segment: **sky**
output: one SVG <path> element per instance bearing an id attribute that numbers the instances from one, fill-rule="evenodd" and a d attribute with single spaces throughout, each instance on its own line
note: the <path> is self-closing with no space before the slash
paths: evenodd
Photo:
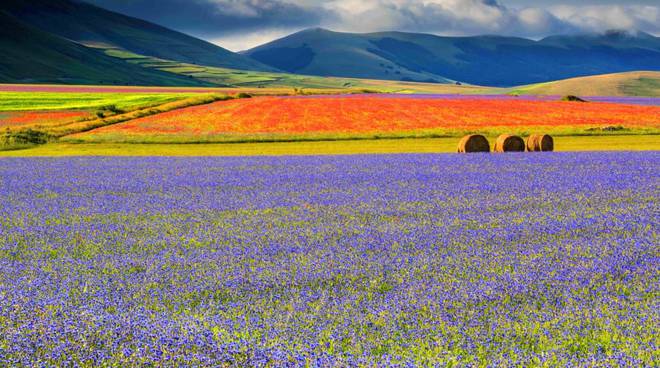
<path id="1" fill-rule="evenodd" d="M 85 0 L 102 7 L 147 20 L 202 38 L 234 51 L 245 50 L 307 28 L 320 27 L 336 31 L 351 32 L 402 31 L 454 36 L 490 34 L 538 39 L 549 35 L 591 32 L 602 32 L 613 29 L 645 32 L 660 36 L 660 0 L 581 0 L 575 1 L 557 0 L 311 0 Z"/>

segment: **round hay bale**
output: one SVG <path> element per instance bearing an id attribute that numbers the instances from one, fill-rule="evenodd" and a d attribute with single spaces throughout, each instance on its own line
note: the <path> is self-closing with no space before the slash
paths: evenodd
<path id="1" fill-rule="evenodd" d="M 497 138 L 494 149 L 494 152 L 525 152 L 525 141 L 521 137 L 513 135 L 506 134 L 502 134 Z"/>
<path id="2" fill-rule="evenodd" d="M 458 153 L 469 153 L 486 152 L 490 152 L 490 145 L 487 139 L 482 135 L 467 135 L 461 139 L 458 145 Z"/>
<path id="3" fill-rule="evenodd" d="M 554 142 L 553 138 L 549 135 L 543 134 L 534 134 L 529 136 L 527 140 L 527 151 L 532 152 L 550 152 L 554 150 Z"/>

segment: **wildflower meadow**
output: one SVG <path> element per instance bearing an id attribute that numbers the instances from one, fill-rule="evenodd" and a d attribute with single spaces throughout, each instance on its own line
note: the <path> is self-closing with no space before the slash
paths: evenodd
<path id="1" fill-rule="evenodd" d="M 611 152 L 486 155 L 392 155 L 181 158 L 163 157 L 16 158 L 0 161 L 0 366 L 28 367 L 75 366 L 253 366 L 257 367 L 352 366 L 514 366 L 537 367 L 574 366 L 656 366 L 660 360 L 660 252 L 658 246 L 659 153 Z"/>

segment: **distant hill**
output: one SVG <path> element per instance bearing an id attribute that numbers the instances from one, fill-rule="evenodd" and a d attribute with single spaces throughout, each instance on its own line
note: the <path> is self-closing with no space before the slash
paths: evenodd
<path id="1" fill-rule="evenodd" d="M 513 90 L 514 93 L 533 95 L 567 95 L 590 96 L 643 96 L 660 97 L 660 72 L 645 71 L 641 72 L 631 72 L 574 78 L 560 81 L 543 83 L 520 87 Z"/>
<path id="2" fill-rule="evenodd" d="M 64 39 L 47 33 L 27 25 L 0 10 L 0 82 L 9 83 L 52 83 L 85 84 L 158 85 L 201 86 L 209 84 L 179 75 L 140 67 Z"/>
<path id="3" fill-rule="evenodd" d="M 1 0 L 0 8 L 24 23 L 49 33 L 86 45 L 120 48 L 137 54 L 186 63 L 244 70 L 274 71 L 274 69 L 252 59 L 232 52 L 210 43 L 158 25 L 103 9 L 81 1 L 65 0 Z"/>
<path id="4" fill-rule="evenodd" d="M 504 87 L 544 82 L 581 76 L 640 70 L 660 70 L 660 39 L 644 33 L 633 35 L 623 32 L 611 32 L 601 35 L 555 36 L 538 41 L 520 38 L 493 36 L 461 37 L 441 37 L 432 35 L 396 32 L 389 32 L 365 34 L 341 33 L 318 28 L 303 31 L 244 52 L 259 62 L 293 73 L 328 76 L 399 80 L 432 81 L 442 82 L 450 80 L 479 85 Z"/>

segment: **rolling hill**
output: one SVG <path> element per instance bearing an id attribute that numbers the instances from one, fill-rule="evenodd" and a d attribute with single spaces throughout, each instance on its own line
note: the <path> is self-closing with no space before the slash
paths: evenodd
<path id="1" fill-rule="evenodd" d="M 244 88 L 255 94 L 284 93 L 314 93 L 314 91 L 327 93 L 332 92 L 354 92 L 375 91 L 387 93 L 435 93 L 444 94 L 457 93 L 464 94 L 493 93 L 500 89 L 476 86 L 432 83 L 420 83 L 400 81 L 377 80 L 312 76 L 278 72 L 243 71 L 239 70 L 188 64 L 139 55 L 113 48 L 102 49 L 106 54 L 146 68 L 154 69 L 177 74 L 212 84 L 218 87 L 235 88 Z"/>
<path id="2" fill-rule="evenodd" d="M 11 83 L 56 83 L 79 84 L 164 85 L 191 86 L 202 86 L 211 84 L 187 77 L 152 69 L 147 69 L 131 64 L 120 59 L 110 57 L 100 52 L 39 30 L 25 24 L 0 10 L 0 51 L 0 82 Z"/>
<path id="3" fill-rule="evenodd" d="M 375 35 L 362 35 L 333 32 L 319 28 L 300 32 L 245 52 L 250 57 L 279 69 L 298 74 L 375 79 L 432 82 L 450 82 L 444 76 L 427 68 L 420 67 L 419 63 L 424 63 L 429 58 L 428 51 L 416 45 L 408 44 L 406 50 L 398 55 L 387 51 L 387 45 L 380 49 L 376 44 L 381 37 Z"/>
<path id="4" fill-rule="evenodd" d="M 550 82 L 520 87 L 513 90 L 512 93 L 516 93 L 530 95 L 568 95 L 591 96 L 645 96 L 660 97 L 660 72 L 644 71 L 640 72 L 629 72 L 585 77 L 573 78 L 554 82 Z"/>
<path id="5" fill-rule="evenodd" d="M 443 82 L 449 80 L 481 85 L 505 87 L 551 81 L 581 76 L 641 70 L 660 70 L 660 39 L 644 33 L 633 35 L 623 32 L 611 32 L 601 35 L 555 36 L 537 41 L 521 38 L 493 36 L 459 37 L 441 37 L 432 35 L 396 32 L 389 32 L 365 34 L 341 33 L 317 28 L 300 32 L 244 52 L 255 60 L 292 73 L 328 76 L 398 80 L 430 81 Z"/>
<path id="6" fill-rule="evenodd" d="M 49 33 L 89 46 L 114 47 L 142 55 L 186 63 L 243 70 L 275 71 L 274 69 L 250 58 L 234 53 L 210 43 L 158 25 L 103 9 L 81 1 L 67 0 L 3 0 L 0 4 L 0 9 L 24 23 Z"/>

